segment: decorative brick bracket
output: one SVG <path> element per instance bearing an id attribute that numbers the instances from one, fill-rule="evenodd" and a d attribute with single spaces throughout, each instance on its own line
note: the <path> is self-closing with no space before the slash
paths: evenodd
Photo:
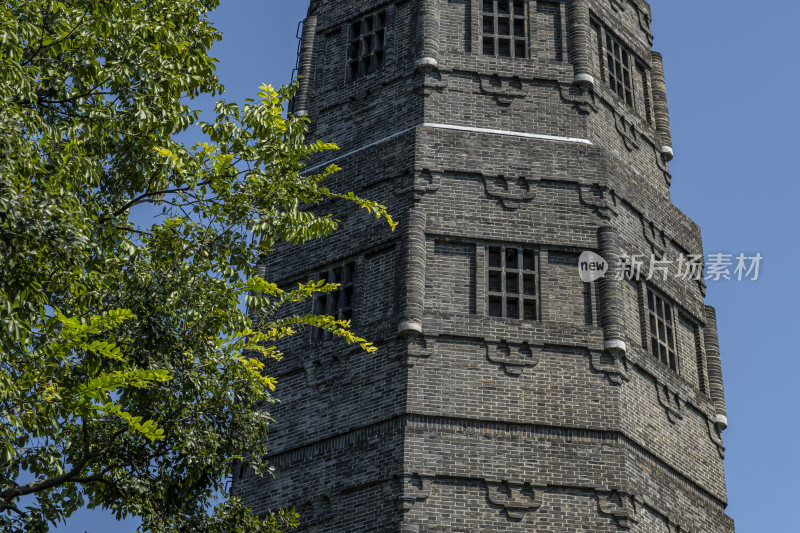
<path id="1" fill-rule="evenodd" d="M 425 96 L 431 96 L 434 92 L 443 93 L 449 84 L 449 80 L 438 71 L 431 71 L 429 70 L 423 73 L 423 91 Z"/>
<path id="2" fill-rule="evenodd" d="M 672 176 L 669 170 L 668 164 L 664 161 L 662 153 L 658 150 L 654 148 L 654 153 L 656 161 L 657 166 L 664 176 L 665 182 L 668 188 L 671 186 Z"/>
<path id="3" fill-rule="evenodd" d="M 650 24 L 648 15 L 641 10 L 637 8 L 637 12 L 639 24 L 641 29 L 645 35 L 648 40 L 650 46 L 654 45 L 654 36 L 650 28 Z"/>
<path id="4" fill-rule="evenodd" d="M 520 376 L 526 368 L 533 368 L 538 364 L 541 356 L 541 349 L 537 347 L 532 349 L 528 343 L 516 344 L 510 344 L 505 341 L 498 343 L 487 343 L 486 347 L 487 351 L 487 359 L 493 363 L 502 366 L 505 372 L 512 376 Z"/>
<path id="5" fill-rule="evenodd" d="M 717 424 L 710 419 L 706 418 L 709 436 L 713 444 L 716 446 L 718 453 L 722 459 L 724 459 L 726 450 L 720 433 Z"/>
<path id="6" fill-rule="evenodd" d="M 323 495 L 305 503 L 301 508 L 299 512 L 302 519 L 303 525 L 308 527 L 315 526 L 319 526 L 329 521 L 335 516 L 336 512 L 332 503 L 328 496 Z"/>
<path id="7" fill-rule="evenodd" d="M 440 172 L 432 171 L 426 168 L 412 173 L 406 173 L 402 176 L 401 181 L 400 188 L 395 191 L 396 194 L 402 196 L 413 191 L 414 201 L 420 201 L 425 194 L 437 192 L 440 188 L 442 175 Z"/>
<path id="8" fill-rule="evenodd" d="M 663 257 L 666 252 L 667 246 L 667 239 L 665 233 L 646 217 L 642 215 L 641 218 L 643 229 L 643 234 L 646 241 L 650 246 L 653 253 Z"/>
<path id="9" fill-rule="evenodd" d="M 669 533 L 690 533 L 690 529 L 686 528 L 679 524 L 675 523 L 670 520 L 668 520 L 668 525 Z"/>
<path id="10" fill-rule="evenodd" d="M 407 365 L 414 368 L 420 359 L 427 359 L 432 357 L 436 354 L 437 344 L 437 338 L 432 336 L 425 336 L 417 335 L 409 338 L 407 346 Z"/>
<path id="11" fill-rule="evenodd" d="M 642 147 L 638 140 L 638 133 L 634 125 L 622 115 L 615 112 L 614 114 L 615 118 L 615 126 L 616 130 L 620 135 L 627 150 L 630 151 L 638 150 Z"/>
<path id="12" fill-rule="evenodd" d="M 640 214 L 643 230 L 643 235 L 645 240 L 650 246 L 652 253 L 664 258 L 668 248 L 668 244 L 671 239 L 664 230 L 655 225 L 655 223 L 645 216 Z M 706 297 L 707 286 L 702 276 L 700 280 L 695 280 L 703 297 Z M 670 258 L 674 260 L 675 258 Z"/>
<path id="13" fill-rule="evenodd" d="M 605 374 L 611 383 L 615 385 L 621 385 L 629 381 L 627 363 L 627 359 L 623 356 L 619 356 L 602 351 L 589 350 L 590 362 L 592 370 Z"/>
<path id="14" fill-rule="evenodd" d="M 487 196 L 498 199 L 505 208 L 513 210 L 519 209 L 523 203 L 533 200 L 536 196 L 535 186 L 538 186 L 538 181 L 530 180 L 524 177 L 515 178 L 509 178 L 504 176 L 492 177 L 483 175 L 483 179 Z"/>
<path id="15" fill-rule="evenodd" d="M 530 87 L 526 88 L 521 80 L 517 77 L 512 78 L 507 81 L 502 80 L 497 74 L 490 76 L 480 76 L 480 87 L 482 93 L 493 97 L 500 106 L 507 107 L 511 105 L 515 100 L 526 98 L 530 91 Z"/>
<path id="16" fill-rule="evenodd" d="M 354 95 L 350 97 L 346 104 L 348 112 L 348 121 L 358 124 L 362 123 L 372 111 L 376 109 L 381 100 L 380 95 L 382 89 L 372 90 L 368 89 L 362 93 Z"/>
<path id="17" fill-rule="evenodd" d="M 517 521 L 522 520 L 528 512 L 538 510 L 542 504 L 542 495 L 541 491 L 535 491 L 529 482 L 521 484 L 513 484 L 507 481 L 498 483 L 490 482 L 486 482 L 487 495 L 487 499 L 491 504 L 502 507 L 505 511 L 509 519 Z"/>
<path id="18" fill-rule="evenodd" d="M 609 2 L 612 8 L 613 9 L 618 12 L 625 11 L 626 8 L 625 3 L 620 0 L 609 0 Z"/>
<path id="19" fill-rule="evenodd" d="M 618 525 L 621 529 L 631 529 L 638 521 L 636 518 L 636 505 L 635 498 L 629 494 L 616 491 L 606 492 L 596 491 L 596 496 L 598 500 L 598 508 L 601 514 L 613 517 Z"/>
<path id="20" fill-rule="evenodd" d="M 613 190 L 606 186 L 598 184 L 585 185 L 581 184 L 579 187 L 581 203 L 595 210 L 598 216 L 603 219 L 610 220 L 617 216 L 617 198 L 616 194 Z"/>
<path id="21" fill-rule="evenodd" d="M 659 404 L 665 409 L 669 421 L 674 424 L 683 419 L 683 411 L 682 402 L 678 394 L 678 393 L 670 391 L 667 385 L 656 383 L 657 396 Z"/>
<path id="22" fill-rule="evenodd" d="M 561 99 L 565 102 L 573 104 L 574 108 L 581 114 L 588 115 L 594 112 L 598 112 L 598 108 L 595 103 L 594 100 L 589 91 L 578 88 L 571 84 L 560 84 L 559 82 L 558 87 Z"/>
<path id="23" fill-rule="evenodd" d="M 328 392 L 334 387 L 336 383 L 342 381 L 349 374 L 349 363 L 350 353 L 346 354 L 324 356 L 320 358 L 309 362 L 304 365 L 306 372 L 307 381 L 309 386 L 316 389 L 321 392 Z"/>
<path id="24" fill-rule="evenodd" d="M 410 511 L 416 503 L 425 501 L 430 495 L 433 489 L 433 483 L 431 479 L 426 479 L 419 474 L 414 473 L 392 478 L 388 484 L 384 488 L 386 495 L 386 501 L 392 502 L 404 512 Z"/>

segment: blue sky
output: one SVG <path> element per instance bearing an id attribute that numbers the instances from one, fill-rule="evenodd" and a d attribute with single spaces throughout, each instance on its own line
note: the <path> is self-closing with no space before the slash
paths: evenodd
<path id="1" fill-rule="evenodd" d="M 800 352 L 793 336 L 800 313 L 800 243 L 793 233 L 798 226 L 800 188 L 796 148 L 800 109 L 796 99 L 798 43 L 796 39 L 800 2 L 785 0 L 757 3 L 741 0 L 652 0 L 656 50 L 664 54 L 676 159 L 671 164 L 673 202 L 702 227 L 706 252 L 761 254 L 765 257 L 759 281 L 709 283 L 708 303 L 717 307 L 730 426 L 724 435 L 727 451 L 726 466 L 730 505 L 727 512 L 735 519 L 738 533 L 796 531 L 793 511 L 800 495 L 796 485 L 800 474 L 797 379 L 800 374 Z M 307 2 L 296 0 L 227 0 L 213 17 L 225 38 L 213 51 L 220 60 L 219 75 L 228 88 L 225 99 L 236 102 L 254 96 L 261 82 L 279 85 L 288 82 L 296 57 L 295 25 L 305 14 Z M 100 512 L 82 512 L 56 531 L 60 533 L 97 532 L 133 533 L 137 528 L 134 522 L 119 523 Z"/>

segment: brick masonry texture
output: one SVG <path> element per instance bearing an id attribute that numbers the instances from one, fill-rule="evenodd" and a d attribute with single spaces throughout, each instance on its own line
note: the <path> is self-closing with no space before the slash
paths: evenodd
<path id="1" fill-rule="evenodd" d="M 301 90 L 293 110 L 312 119 L 312 137 L 335 142 L 341 147 L 310 162 L 310 172 L 333 161 L 343 169 L 328 180 L 329 187 L 383 202 L 401 224 L 395 232 L 341 201 L 318 206 L 341 221 L 339 233 L 303 246 L 278 248 L 260 267 L 264 276 L 287 287 L 345 263 L 354 262 L 353 327 L 380 347 L 374 356 L 306 332 L 281 345 L 287 356 L 268 370 L 280 380 L 269 439 L 274 477 L 257 478 L 244 465 L 236 469 L 232 491 L 259 512 L 294 506 L 301 514 L 303 532 L 554 532 L 733 533 L 733 521 L 724 514 L 727 501 L 723 464 L 726 416 L 714 309 L 705 306 L 705 283 L 678 279 L 581 282 L 577 258 L 587 249 L 611 258 L 626 254 L 668 256 L 703 254 L 700 229 L 671 203 L 669 162 L 672 157 L 664 73 L 670 61 L 651 51 L 650 8 L 643 0 L 525 0 L 527 57 L 483 56 L 482 0 L 313 0 L 301 45 Z M 538 251 L 537 320 L 493 317 L 489 314 L 490 247 Z M 379 10 L 386 13 L 383 65 L 371 74 L 347 82 L 346 70 L 349 24 Z M 651 289 L 675 307 L 677 372 L 652 355 L 647 296 Z M 609 36 L 629 52 L 631 102 L 610 88 L 606 45 Z M 286 312 L 311 313 L 311 302 Z"/>

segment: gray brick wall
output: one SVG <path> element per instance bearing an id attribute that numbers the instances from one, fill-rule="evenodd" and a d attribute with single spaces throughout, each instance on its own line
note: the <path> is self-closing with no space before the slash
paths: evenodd
<path id="1" fill-rule="evenodd" d="M 283 344 L 287 357 L 269 369 L 280 380 L 269 443 L 275 478 L 259 479 L 240 467 L 232 489 L 259 512 L 293 505 L 301 512 L 304 531 L 351 532 L 607 531 L 732 533 L 733 521 L 725 515 L 724 446 L 717 421 L 725 413 L 714 322 L 704 304 L 705 284 L 675 279 L 586 285 L 578 278 L 577 257 L 584 250 L 646 255 L 702 254 L 701 230 L 670 202 L 669 127 L 660 56 L 651 52 L 650 9 L 644 0 L 527 0 L 528 58 L 489 57 L 482 54 L 481 0 L 313 1 L 311 8 L 316 28 L 305 32 L 304 105 L 312 121 L 312 136 L 338 143 L 342 150 L 315 158 L 310 168 L 333 161 L 343 168 L 327 185 L 384 202 L 401 224 L 395 233 L 339 201 L 318 207 L 342 220 L 341 232 L 298 248 L 281 247 L 267 258 L 261 269 L 271 279 L 288 285 L 344 261 L 356 261 L 354 327 L 381 349 L 369 356 L 332 341 L 313 342 L 309 332 Z M 538 321 L 489 317 L 487 301 L 487 248 L 492 246 L 531 248 L 539 251 L 540 311 Z M 376 10 L 387 10 L 385 64 L 377 71 L 352 83 L 345 80 L 348 23 Z M 679 314 L 677 373 L 650 355 L 645 294 L 650 286 L 672 302 Z M 633 95 L 630 106 L 610 89 L 606 60 L 606 35 L 611 35 L 630 52 Z"/>

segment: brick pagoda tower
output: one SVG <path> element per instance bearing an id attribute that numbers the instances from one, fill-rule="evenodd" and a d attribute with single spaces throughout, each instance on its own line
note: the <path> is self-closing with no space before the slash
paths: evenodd
<path id="1" fill-rule="evenodd" d="M 673 158 L 662 57 L 652 50 L 651 11 L 645 0 L 313 0 L 303 26 L 299 65 L 301 84 L 292 112 L 312 118 L 311 137 L 336 142 L 342 149 L 310 164 L 311 171 L 333 162 L 343 168 L 328 185 L 383 202 L 402 224 L 394 233 L 343 202 L 320 206 L 341 220 L 341 230 L 332 237 L 274 253 L 262 267 L 267 278 L 288 285 L 315 277 L 342 283 L 339 291 L 313 301 L 314 311 L 352 319 L 356 332 L 381 348 L 370 356 L 311 330 L 285 347 L 287 358 L 269 370 L 280 379 L 270 440 L 275 479 L 260 479 L 240 468 L 232 489 L 259 512 L 295 505 L 307 532 L 664 532 L 726 533 L 735 531 L 727 515 L 721 432 L 727 424 L 714 309 L 704 305 L 705 283 L 679 277 L 675 264 L 666 278 L 617 279 L 619 257 L 639 255 L 646 275 L 653 257 L 665 261 L 703 253 L 699 227 L 671 204 L 669 161 Z M 607 277 L 585 283 L 579 274 L 579 256 L 589 250 L 603 257 L 612 267 Z"/>

